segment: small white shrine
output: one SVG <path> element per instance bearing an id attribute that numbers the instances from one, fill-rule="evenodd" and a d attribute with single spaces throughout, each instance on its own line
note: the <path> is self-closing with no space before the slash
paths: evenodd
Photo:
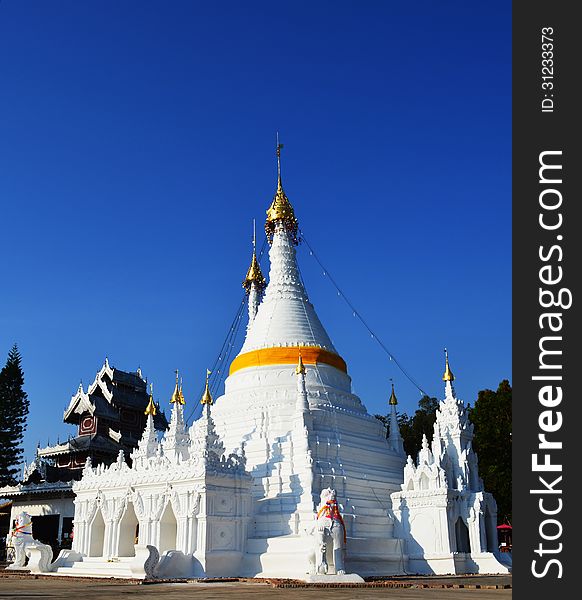
<path id="1" fill-rule="evenodd" d="M 216 434 L 210 411 L 212 401 L 207 382 L 204 395 L 202 416 L 186 431 L 183 413 L 184 398 L 178 381 L 171 401 L 173 405 L 169 427 L 159 442 L 152 420 L 156 410 L 152 395 L 148 406 L 146 427 L 138 448 L 131 454 L 132 466 L 127 465 L 121 451 L 117 462 L 109 466 L 92 467 L 89 459 L 81 480 L 72 486 L 76 495 L 75 504 L 74 537 L 72 550 L 62 552 L 53 570 L 60 574 L 104 575 L 108 573 L 128 577 L 196 577 L 240 572 L 245 549 L 251 506 L 250 488 L 251 476 L 245 469 L 244 448 L 226 456 L 224 446 Z"/>
<path id="2" fill-rule="evenodd" d="M 393 513 L 395 517 L 395 534 L 405 540 L 409 572 L 426 574 L 495 573 L 508 573 L 511 567 L 511 560 L 498 552 L 497 529 L 497 505 L 492 495 L 484 490 L 478 471 L 478 458 L 472 447 L 473 425 L 468 419 L 467 410 L 462 401 L 456 397 L 453 385 L 454 378 L 447 356 L 444 377 L 446 394 L 437 411 L 432 442 L 430 448 L 425 435 L 415 464 L 409 455 L 404 471 L 402 491 L 391 494 Z"/>

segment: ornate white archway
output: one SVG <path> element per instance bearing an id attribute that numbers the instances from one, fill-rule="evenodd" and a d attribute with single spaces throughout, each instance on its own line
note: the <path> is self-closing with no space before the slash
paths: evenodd
<path id="1" fill-rule="evenodd" d="M 119 528 L 118 548 L 117 555 L 121 557 L 128 557 L 135 556 L 135 545 L 138 541 L 139 529 L 139 522 L 132 502 L 128 501 L 123 515 L 120 521 Z"/>
<path id="2" fill-rule="evenodd" d="M 171 502 L 168 500 L 165 508 L 160 519 L 159 542 L 158 548 L 161 556 L 166 551 L 176 549 L 177 529 L 177 521 Z"/>
<path id="3" fill-rule="evenodd" d="M 94 557 L 103 556 L 105 532 L 105 522 L 101 510 L 98 508 L 90 525 L 89 544 L 89 556 Z"/>

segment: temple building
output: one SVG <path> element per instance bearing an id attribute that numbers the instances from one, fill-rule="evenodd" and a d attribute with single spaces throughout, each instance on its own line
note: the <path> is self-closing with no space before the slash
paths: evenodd
<path id="1" fill-rule="evenodd" d="M 64 422 L 77 426 L 77 434 L 65 442 L 43 448 L 38 447 L 33 461 L 25 466 L 21 483 L 0 489 L 0 497 L 12 500 L 12 517 L 25 509 L 32 517 L 37 539 L 52 546 L 55 551 L 63 547 L 70 546 L 74 512 L 72 482 L 81 478 L 87 459 L 94 465 L 115 463 L 120 451 L 129 455 L 139 442 L 146 423 L 144 411 L 149 401 L 146 384 L 140 372 L 127 372 L 110 366 L 107 358 L 86 392 L 81 383 L 64 413 Z M 164 431 L 168 425 L 164 412 L 158 411 L 155 420 L 155 429 Z"/>
<path id="2" fill-rule="evenodd" d="M 184 398 L 177 377 L 170 422 L 160 440 L 154 422 L 160 410 L 151 396 L 142 404 L 141 439 L 121 435 L 107 418 L 101 398 L 111 405 L 115 396 L 115 376 L 105 372 L 88 391 L 74 397 L 66 414 L 82 423 L 85 414 L 91 434 L 119 443 L 114 463 L 95 466 L 91 457 L 86 458 L 80 481 L 75 482 L 74 546 L 60 555 L 50 569 L 57 574 L 132 577 L 239 577 L 335 578 L 412 573 L 507 572 L 508 567 L 496 558 L 495 502 L 478 477 L 478 462 L 471 446 L 472 428 L 462 402 L 455 397 L 447 356 L 445 398 L 441 403 L 431 448 L 426 441 L 415 465 L 405 454 L 397 420 L 395 390 L 390 394 L 389 434 L 353 392 L 348 367 L 319 318 L 302 282 L 296 258 L 299 230 L 296 214 L 282 186 L 279 145 L 277 149 L 277 189 L 267 212 L 265 230 L 269 246 L 269 283 L 261 271 L 253 242 L 252 260 L 243 284 L 248 296 L 248 324 L 241 350 L 231 363 L 223 394 L 214 401 L 209 390 L 207 374 L 201 417 L 188 429 L 184 420 Z M 131 453 L 121 446 L 136 441 Z"/>
<path id="3" fill-rule="evenodd" d="M 67 470 L 71 479 L 79 479 L 88 457 L 95 464 L 110 464 L 116 460 L 120 450 L 128 454 L 137 446 L 145 425 L 144 410 L 148 403 L 147 385 L 140 372 L 127 372 L 110 367 L 107 357 L 104 364 L 86 391 L 81 383 L 64 414 L 64 422 L 77 426 L 77 435 L 69 439 L 64 443 L 39 449 L 38 457 L 42 459 L 51 459 L 57 468 Z M 155 428 L 161 431 L 165 430 L 168 424 L 164 414 L 158 411 L 155 421 Z"/>

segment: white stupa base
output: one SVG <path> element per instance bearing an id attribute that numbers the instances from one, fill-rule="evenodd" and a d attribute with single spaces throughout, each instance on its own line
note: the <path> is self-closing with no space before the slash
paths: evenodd
<path id="1" fill-rule="evenodd" d="M 327 583 L 325 584 L 334 583 L 364 583 L 364 579 L 360 576 L 356 574 L 353 573 L 340 575 L 335 574 L 329 575 L 330 574 L 322 575 L 309 575 L 305 576 L 300 580 L 310 583 Z"/>
<path id="2" fill-rule="evenodd" d="M 145 578 L 145 572 L 143 575 L 135 574 L 131 567 L 132 558 L 127 557 L 116 559 L 108 559 L 104 557 L 82 557 L 78 560 L 74 561 L 63 562 L 55 566 L 47 575 L 78 577 L 101 578 L 136 579 L 140 579 Z"/>
<path id="3" fill-rule="evenodd" d="M 312 568 L 309 559 L 313 549 L 313 537 L 298 535 L 290 535 L 267 538 L 252 538 L 247 541 L 247 552 L 243 560 L 241 577 L 269 577 L 298 579 L 308 581 L 307 577 L 315 577 L 310 574 Z M 346 570 L 349 576 L 357 573 L 356 577 L 367 576 L 397 575 L 406 573 L 405 565 L 406 557 L 402 552 L 403 545 L 401 540 L 390 538 L 347 538 Z M 320 576 L 331 582 L 329 577 L 336 576 L 332 553 L 328 551 L 329 574 Z"/>
<path id="4" fill-rule="evenodd" d="M 470 553 L 448 553 L 450 554 L 430 555 L 425 555 L 422 557 L 409 556 L 408 571 L 411 574 L 435 574 L 439 575 L 470 574 L 506 574 L 511 573 L 511 559 L 492 553 L 482 553 L 478 554 Z"/>

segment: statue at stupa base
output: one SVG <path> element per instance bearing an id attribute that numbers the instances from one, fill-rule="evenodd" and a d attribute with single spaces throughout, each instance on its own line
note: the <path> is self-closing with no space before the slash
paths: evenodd
<path id="1" fill-rule="evenodd" d="M 31 517 L 27 512 L 22 512 L 15 518 L 15 524 L 11 532 L 8 543 L 14 548 L 14 552 L 15 560 L 5 569 L 22 570 L 27 570 L 35 573 L 46 572 L 50 570 L 50 564 L 52 560 L 53 553 L 51 547 L 38 541 L 33 538 Z M 28 564 L 25 563 L 28 556 Z"/>
<path id="2" fill-rule="evenodd" d="M 313 548 L 309 556 L 310 574 L 310 581 L 314 578 L 328 581 L 330 577 L 345 576 L 345 564 L 346 530 L 337 502 L 335 489 L 325 488 L 321 493 L 320 502 L 312 532 L 313 540 Z M 328 562 L 328 553 L 329 549 L 332 557 L 335 575 L 329 574 L 330 566 Z"/>

